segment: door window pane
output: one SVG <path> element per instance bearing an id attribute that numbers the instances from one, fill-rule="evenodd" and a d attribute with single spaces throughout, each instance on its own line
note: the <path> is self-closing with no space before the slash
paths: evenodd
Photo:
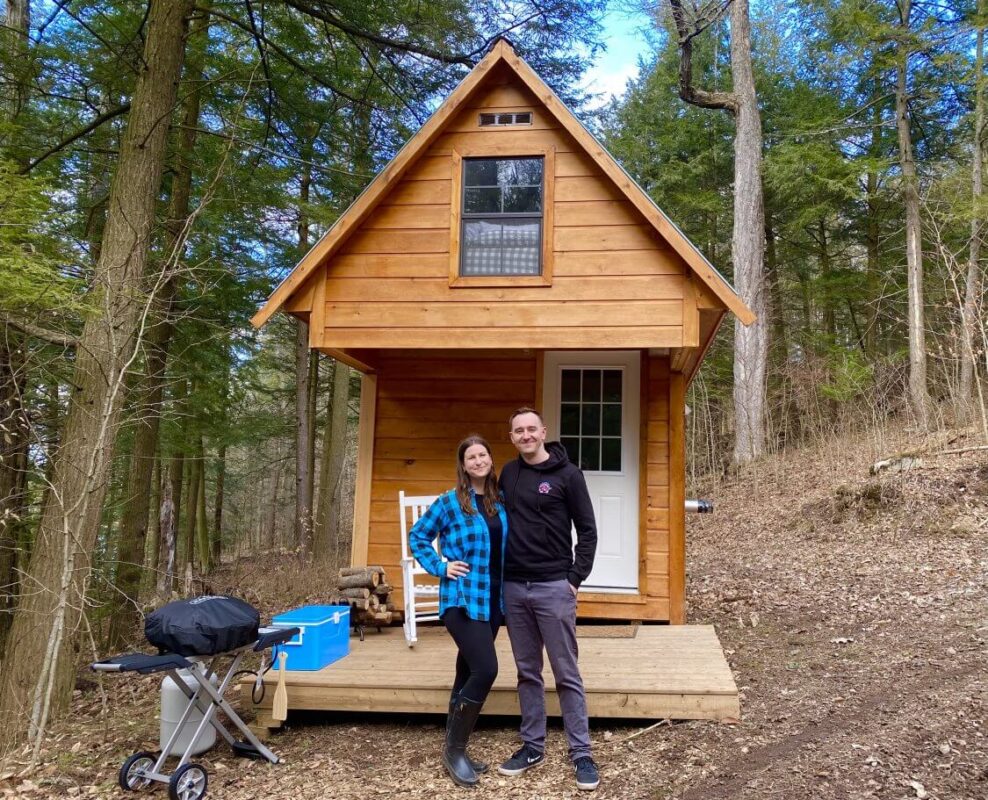
<path id="1" fill-rule="evenodd" d="M 621 471 L 621 440 L 618 438 L 603 438 L 601 446 L 601 471 Z"/>
<path id="2" fill-rule="evenodd" d="M 585 402 L 599 402 L 601 398 L 601 370 L 583 370 L 583 381 L 582 400 Z"/>
<path id="3" fill-rule="evenodd" d="M 580 461 L 579 455 L 580 445 L 580 441 L 578 437 L 570 438 L 564 437 L 560 440 L 566 451 L 570 462 L 578 464 Z"/>
<path id="4" fill-rule="evenodd" d="M 600 471 L 600 438 L 590 437 L 592 438 L 581 438 L 580 453 L 580 466 L 582 470 Z"/>
<path id="5" fill-rule="evenodd" d="M 580 432 L 582 436 L 598 436 L 600 433 L 600 416 L 601 408 L 599 404 L 584 404 L 582 407 L 582 422 Z"/>
<path id="6" fill-rule="evenodd" d="M 560 436 L 572 462 L 580 465 L 581 469 L 592 471 L 620 472 L 622 468 L 622 402 L 623 370 L 613 370 L 566 368 L 560 372 Z"/>
<path id="7" fill-rule="evenodd" d="M 621 427 L 621 404 L 605 403 L 602 408 L 602 432 L 605 436 L 609 435 L 614 436 L 620 436 L 622 432 Z"/>
<path id="8" fill-rule="evenodd" d="M 574 435 L 578 436 L 580 432 L 580 408 L 578 404 L 568 404 L 564 403 L 561 410 L 560 435 L 563 436 Z"/>
<path id="9" fill-rule="evenodd" d="M 580 370 L 564 369 L 561 376 L 561 398 L 562 402 L 579 402 L 580 396 Z"/>
<path id="10" fill-rule="evenodd" d="M 622 379 L 623 373 L 619 370 L 605 370 L 603 373 L 603 400 L 606 402 L 616 402 L 620 403 L 622 400 Z"/>

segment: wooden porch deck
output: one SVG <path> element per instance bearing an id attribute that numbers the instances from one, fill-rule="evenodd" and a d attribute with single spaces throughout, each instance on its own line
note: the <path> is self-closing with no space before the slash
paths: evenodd
<path id="1" fill-rule="evenodd" d="M 738 690 L 712 625 L 687 625 L 679 626 L 578 626 L 580 662 L 591 718 L 694 719 L 719 719 L 740 716 Z M 312 672 L 286 671 L 289 710 L 305 710 L 446 713 L 456 651 L 453 641 L 442 627 L 420 627 L 417 646 L 408 648 L 400 627 L 368 631 L 363 642 L 352 636 L 349 656 L 321 670 Z M 513 715 L 519 714 L 514 663 L 507 634 L 503 630 L 497 641 L 500 672 L 482 712 L 486 714 Z M 258 727 L 276 727 L 281 724 L 269 718 L 277 680 L 277 670 L 267 674 L 267 690 L 261 704 L 255 707 Z M 552 717 L 561 715 L 551 670 L 546 662 L 547 711 Z M 244 680 L 244 697 L 249 696 L 250 677 Z"/>

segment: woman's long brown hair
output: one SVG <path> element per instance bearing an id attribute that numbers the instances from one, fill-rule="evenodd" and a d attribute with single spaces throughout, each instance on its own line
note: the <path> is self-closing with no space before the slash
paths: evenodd
<path id="1" fill-rule="evenodd" d="M 496 506 L 499 500 L 499 491 L 492 451 L 487 441 L 479 435 L 470 435 L 461 441 L 457 449 L 457 478 L 456 495 L 462 510 L 467 514 L 476 514 L 472 500 L 473 490 L 472 484 L 463 464 L 465 452 L 470 447 L 476 445 L 483 446 L 491 458 L 491 470 L 485 478 L 483 498 L 485 510 L 488 516 L 493 516 L 496 512 Z"/>

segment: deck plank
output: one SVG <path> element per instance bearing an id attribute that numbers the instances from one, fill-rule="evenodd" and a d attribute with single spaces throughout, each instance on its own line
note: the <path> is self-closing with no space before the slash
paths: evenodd
<path id="1" fill-rule="evenodd" d="M 713 719 L 741 716 L 737 687 L 713 627 L 701 625 L 677 626 L 640 626 L 634 637 L 621 636 L 600 628 L 600 638 L 594 637 L 594 628 L 580 629 L 580 663 L 590 714 L 594 718 Z M 352 637 L 349 656 L 317 672 L 286 672 L 289 709 L 426 713 L 446 713 L 455 657 L 455 645 L 442 627 L 425 627 L 419 630 L 419 643 L 413 648 L 407 647 L 400 627 L 368 632 L 363 642 Z M 515 715 L 519 714 L 513 661 L 507 635 L 503 630 L 496 643 L 501 669 L 483 713 Z M 547 689 L 547 714 L 561 715 L 551 672 L 547 664 L 544 673 Z M 274 692 L 269 691 L 257 709 L 263 716 L 270 707 Z M 277 672 L 267 673 L 273 685 Z"/>

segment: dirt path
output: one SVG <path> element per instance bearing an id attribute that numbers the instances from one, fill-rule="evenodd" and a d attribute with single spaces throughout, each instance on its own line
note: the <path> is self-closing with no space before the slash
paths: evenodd
<path id="1" fill-rule="evenodd" d="M 867 442 L 847 442 L 820 452 L 770 460 L 745 476 L 698 493 L 716 500 L 716 514 L 689 520 L 689 621 L 715 624 L 743 696 L 741 725 L 693 722 L 660 726 L 627 740 L 646 726 L 596 723 L 591 727 L 604 782 L 593 797 L 651 800 L 926 798 L 941 800 L 984 800 L 988 793 L 988 457 L 983 453 L 925 459 L 922 469 L 878 480 L 867 476 L 872 454 Z M 433 798 L 459 795 L 438 768 L 437 755 L 442 733 L 438 716 L 294 715 L 272 744 L 286 759 L 278 766 L 235 760 L 221 747 L 204 760 L 211 772 L 209 798 L 289 797 L 293 800 L 390 797 Z M 26 774 L 13 763 L 0 775 L 0 795 L 34 797 L 124 797 L 115 787 L 116 769 L 129 752 L 156 745 L 157 729 L 153 706 L 157 681 L 114 682 L 104 711 L 98 691 L 76 692 L 73 717 L 54 728 L 41 768 Z M 520 780 L 486 776 L 471 798 L 576 798 L 559 724 L 550 729 L 547 765 Z M 513 719 L 483 720 L 473 753 L 504 759 L 518 744 Z M 269 587 L 261 579 L 251 588 L 261 601 L 285 607 L 274 586 L 291 583 L 297 601 L 300 583 L 275 579 Z M 166 797 L 162 786 L 145 796 Z"/>

